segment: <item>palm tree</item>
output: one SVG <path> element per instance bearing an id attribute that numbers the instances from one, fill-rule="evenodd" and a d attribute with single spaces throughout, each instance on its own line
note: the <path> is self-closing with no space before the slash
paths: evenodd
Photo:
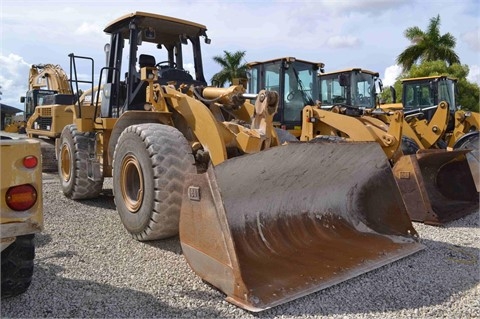
<path id="1" fill-rule="evenodd" d="M 229 51 L 224 51 L 224 56 L 214 56 L 213 59 L 216 62 L 222 67 L 222 70 L 212 76 L 214 77 L 210 80 L 220 87 L 222 87 L 228 82 L 233 84 L 233 79 L 238 78 L 246 78 L 247 64 L 242 62 L 246 53 L 245 51 L 237 51 L 233 53 L 227 52 Z"/>
<path id="2" fill-rule="evenodd" d="M 407 28 L 404 34 L 406 38 L 410 40 L 412 44 L 397 57 L 397 63 L 401 65 L 404 71 L 408 71 L 417 61 L 430 61 L 441 60 L 446 61 L 450 66 L 454 63 L 461 63 L 458 56 L 453 49 L 456 44 L 456 40 L 449 32 L 441 36 L 439 31 L 440 21 L 440 17 L 438 14 L 437 17 L 431 18 L 427 29 L 424 33 L 418 26 Z"/>

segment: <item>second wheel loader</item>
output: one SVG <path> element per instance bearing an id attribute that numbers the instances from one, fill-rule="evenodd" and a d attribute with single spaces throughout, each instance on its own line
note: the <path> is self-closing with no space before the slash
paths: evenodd
<path id="1" fill-rule="evenodd" d="M 296 143 L 281 145 L 273 123 L 279 100 L 277 92 L 268 90 L 248 95 L 242 85 L 225 88 L 207 87 L 203 74 L 200 39 L 210 42 L 204 25 L 175 18 L 144 12 L 136 12 L 118 18 L 104 29 L 112 37 L 107 51 L 107 64 L 100 73 L 101 90 L 93 105 L 75 104 L 68 106 L 73 114 L 73 123 L 64 128 L 58 143 L 59 173 L 64 194 L 75 200 L 96 197 L 101 193 L 104 178 L 112 176 L 115 203 L 123 225 L 131 236 L 140 241 L 155 240 L 179 234 L 183 253 L 190 266 L 199 276 L 225 293 L 229 301 L 249 311 L 260 311 L 330 286 L 417 252 L 423 248 L 411 223 L 386 158 L 377 143 L 344 144 Z M 192 48 L 193 73 L 184 69 L 188 51 L 184 48 Z M 311 158 L 320 159 L 316 165 L 306 162 Z"/>
<path id="2" fill-rule="evenodd" d="M 402 110 L 383 111 L 376 108 L 376 95 L 382 88 L 378 73 L 358 68 L 318 74 L 318 81 L 308 77 L 299 77 L 299 70 L 319 69 L 317 63 L 300 60 L 290 57 L 249 64 L 251 76 L 249 82 L 249 87 L 254 90 L 277 84 L 284 99 L 280 99 L 281 110 L 294 103 L 299 115 L 297 121 L 283 122 L 280 116 L 278 125 L 287 129 L 302 141 L 323 139 L 329 141 L 343 140 L 351 142 L 356 141 L 370 141 L 379 143 L 392 165 L 392 169 L 403 195 L 410 217 L 414 220 L 436 225 L 458 218 L 475 210 L 478 205 L 478 194 L 475 190 L 465 157 L 467 151 L 459 150 L 452 152 L 441 150 L 416 155 L 404 154 L 401 148 L 405 132 L 413 131 L 404 118 Z M 289 98 L 295 95 L 301 98 L 294 101 Z M 300 135 L 297 128 L 301 128 Z M 450 183 L 444 182 L 451 179 Z"/>

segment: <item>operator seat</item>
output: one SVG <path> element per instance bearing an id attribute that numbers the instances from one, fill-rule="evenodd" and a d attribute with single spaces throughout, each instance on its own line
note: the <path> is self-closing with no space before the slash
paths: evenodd
<path id="1" fill-rule="evenodd" d="M 126 108 L 130 110 L 135 110 L 137 109 L 142 110 L 146 101 L 146 90 L 148 83 L 140 80 L 140 73 L 137 73 L 137 78 L 134 85 L 136 86 L 133 92 L 133 98 L 131 103 Z M 140 54 L 138 62 L 140 68 L 147 67 L 155 67 L 156 63 L 154 56 L 145 54 Z"/>
<path id="2" fill-rule="evenodd" d="M 156 63 L 155 57 L 150 55 L 144 54 L 140 54 L 139 59 L 139 64 L 140 68 L 145 67 L 155 67 Z"/>

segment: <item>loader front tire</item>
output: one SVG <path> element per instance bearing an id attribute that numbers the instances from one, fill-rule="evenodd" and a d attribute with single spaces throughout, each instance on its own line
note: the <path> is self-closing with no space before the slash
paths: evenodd
<path id="1" fill-rule="evenodd" d="M 115 203 L 122 222 L 127 231 L 137 240 L 142 241 L 161 239 L 177 235 L 179 230 L 179 221 L 185 174 L 197 172 L 191 147 L 183 135 L 175 127 L 159 124 L 148 123 L 127 127 L 122 133 L 115 148 L 113 163 L 113 188 Z"/>
<path id="2" fill-rule="evenodd" d="M 33 275 L 35 250 L 34 241 L 34 234 L 18 236 L 14 242 L 1 252 L 1 299 L 12 297 L 23 293 L 27 290 L 31 283 Z"/>
<path id="3" fill-rule="evenodd" d="M 89 179 L 87 171 L 90 152 L 89 148 L 93 147 L 92 143 L 95 143 L 94 133 L 90 132 L 78 132 L 76 125 L 68 125 L 64 128 L 60 137 L 60 144 L 58 157 L 58 171 L 61 182 L 63 193 L 69 198 L 77 200 L 84 199 L 94 198 L 98 196 L 102 190 L 103 186 L 103 177 L 97 181 Z M 96 173 L 97 176 L 102 175 L 101 173 Z"/>
<path id="4" fill-rule="evenodd" d="M 468 133 L 468 135 L 466 135 L 454 145 L 454 149 L 470 149 L 478 152 L 479 146 L 479 132 L 471 132 L 473 133 Z"/>
<path id="5" fill-rule="evenodd" d="M 401 141 L 401 148 L 404 155 L 412 155 L 416 154 L 419 149 L 419 147 L 416 142 L 412 139 L 408 137 L 404 136 L 402 136 Z"/>

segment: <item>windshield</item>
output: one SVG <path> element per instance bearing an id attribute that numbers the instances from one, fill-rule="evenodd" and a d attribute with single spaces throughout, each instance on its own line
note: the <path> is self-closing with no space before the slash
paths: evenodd
<path id="1" fill-rule="evenodd" d="M 444 79 L 446 80 L 440 80 L 439 82 L 438 95 L 438 102 L 443 101 L 444 101 L 448 102 L 450 111 L 451 110 L 456 110 L 455 93 L 455 82 L 449 79 Z"/>
<path id="2" fill-rule="evenodd" d="M 372 94 L 372 90 L 374 87 L 374 77 L 372 74 L 359 72 L 357 73 L 352 73 L 352 101 L 351 105 L 358 107 L 366 107 L 368 108 L 375 107 L 375 98 Z"/>
<path id="3" fill-rule="evenodd" d="M 371 74 L 353 71 L 346 71 L 348 72 L 320 75 L 320 96 L 321 106 L 325 108 L 330 108 L 337 104 L 345 104 L 357 107 L 375 107 L 375 96 L 371 94 L 374 87 L 375 76 Z"/>
<path id="4" fill-rule="evenodd" d="M 313 97 L 313 91 L 314 81 L 316 77 L 316 73 L 313 69 L 313 65 L 297 61 L 295 61 L 285 72 L 284 109 L 284 121 L 300 121 L 303 108 L 307 105 L 314 105 Z"/>
<path id="5" fill-rule="evenodd" d="M 279 109 L 273 120 L 284 123 L 288 122 L 293 125 L 298 125 L 297 123 L 301 122 L 301 117 L 302 111 L 305 106 L 314 104 L 313 98 L 317 93 L 312 90 L 316 89 L 314 84 L 317 76 L 317 64 L 298 61 L 297 60 L 286 62 L 282 60 L 278 60 L 270 62 L 255 64 L 250 68 L 249 75 L 248 89 L 250 93 L 255 93 L 262 89 L 278 92 L 281 98 L 279 102 Z"/>
<path id="6" fill-rule="evenodd" d="M 423 107 L 434 106 L 433 93 L 431 91 L 429 82 L 421 82 L 419 83 L 410 83 L 405 85 L 404 90 L 404 97 L 403 101 L 405 109 L 410 109 Z"/>
<path id="7" fill-rule="evenodd" d="M 329 108 L 336 104 L 343 103 L 343 104 L 347 103 L 347 91 L 345 86 L 340 86 L 340 78 L 339 74 L 329 74 L 327 75 L 320 75 L 320 96 L 321 106 L 324 107 Z"/>

